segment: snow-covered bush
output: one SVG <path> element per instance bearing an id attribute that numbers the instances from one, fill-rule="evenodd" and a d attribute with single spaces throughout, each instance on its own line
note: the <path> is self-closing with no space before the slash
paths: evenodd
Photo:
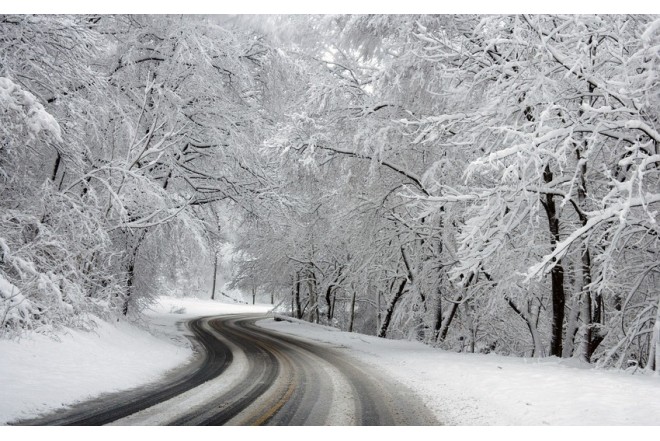
<path id="1" fill-rule="evenodd" d="M 119 291 L 117 282 L 107 270 L 110 249 L 108 237 L 99 221 L 100 217 L 93 204 L 84 205 L 80 199 L 57 191 L 50 180 L 38 175 L 29 165 L 42 162 L 52 144 L 62 142 L 61 129 L 54 117 L 45 110 L 35 97 L 8 78 L 0 78 L 0 126 L 2 133 L 2 155 L 0 185 L 0 335 L 12 335 L 24 329 L 47 330 L 53 326 L 64 325 L 86 326 L 90 324 L 86 313 L 106 314 Z"/>

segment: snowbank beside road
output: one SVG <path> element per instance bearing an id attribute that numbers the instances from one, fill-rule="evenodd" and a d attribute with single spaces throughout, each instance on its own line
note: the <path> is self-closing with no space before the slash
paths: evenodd
<path id="1" fill-rule="evenodd" d="M 417 342 L 387 340 L 297 321 L 292 322 L 267 319 L 257 322 L 262 327 L 326 343 L 382 370 L 415 391 L 443 424 L 452 425 L 660 425 L 660 380 L 657 376 L 633 375 L 621 372 L 602 370 L 556 358 L 536 359 L 525 359 L 492 355 L 454 353 L 432 348 Z"/>
<path id="2" fill-rule="evenodd" d="M 127 323 L 110 324 L 97 319 L 97 329 L 92 332 L 69 330 L 57 334 L 58 341 L 42 335 L 29 335 L 19 341 L 0 341 L 0 388 L 2 395 L 0 402 L 0 425 L 15 419 L 29 417 L 107 392 L 131 388 L 157 379 L 158 375 L 187 361 L 193 354 L 188 344 L 174 344 Z"/>
<path id="3" fill-rule="evenodd" d="M 18 341 L 0 340 L 0 424 L 6 424 L 14 420 L 28 418 L 106 393 L 133 388 L 159 379 L 168 371 L 189 361 L 193 355 L 192 348 L 185 336 L 189 331 L 182 325 L 176 324 L 190 318 L 209 315 L 248 312 L 267 312 L 271 305 L 242 305 L 192 299 L 161 297 L 151 310 L 147 312 L 147 325 L 151 332 L 125 322 L 110 324 L 97 319 L 97 327 L 93 333 L 70 329 L 55 334 L 57 340 L 43 335 L 29 334 Z"/>

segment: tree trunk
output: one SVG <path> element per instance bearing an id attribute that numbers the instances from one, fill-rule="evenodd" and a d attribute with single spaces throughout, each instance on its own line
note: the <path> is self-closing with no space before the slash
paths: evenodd
<path id="1" fill-rule="evenodd" d="M 212 285 L 212 294 L 211 299 L 214 300 L 215 298 L 216 287 L 217 271 L 217 262 L 218 258 L 217 257 L 217 253 L 215 253 L 214 264 L 213 282 Z"/>
<path id="2" fill-rule="evenodd" d="M 528 313 L 521 309 L 509 298 L 505 298 L 510 306 L 518 316 L 524 320 L 527 326 L 531 336 L 534 349 L 532 355 L 534 357 L 541 357 L 545 356 L 545 352 L 540 336 L 536 327 L 532 320 L 533 319 Z"/>
<path id="3" fill-rule="evenodd" d="M 470 353 L 475 353 L 475 347 L 477 331 L 477 324 L 474 319 L 474 311 L 471 302 L 467 301 L 463 303 L 467 324 L 469 330 L 470 340 L 468 347 Z"/>
<path id="4" fill-rule="evenodd" d="M 300 298 L 300 284 L 301 286 L 300 276 L 299 272 L 296 272 L 296 274 L 294 286 L 294 293 L 295 293 L 294 297 L 296 310 L 295 311 L 295 315 L 297 319 L 302 319 L 302 312 Z"/>
<path id="5" fill-rule="evenodd" d="M 309 275 L 308 279 L 309 299 L 310 308 L 309 317 L 309 321 L 315 323 L 319 323 L 318 302 L 318 298 L 316 288 L 316 279 L 314 271 L 311 269 L 307 271 Z"/>
<path id="6" fill-rule="evenodd" d="M 380 329 L 381 323 L 381 293 L 379 289 L 377 292 L 377 301 L 376 322 L 376 335 Z"/>
<path id="7" fill-rule="evenodd" d="M 601 322 L 601 308 L 602 300 L 599 293 L 592 294 L 591 260 L 589 246 L 586 239 L 581 246 L 582 289 L 584 293 L 582 314 L 585 325 L 583 348 L 582 352 L 586 361 L 590 362 L 593 354 L 602 340 L 599 329 L 594 325 Z M 582 142 L 582 147 L 576 144 L 576 157 L 578 162 L 577 166 L 579 175 L 577 190 L 577 201 L 579 208 L 578 213 L 582 226 L 586 225 L 588 220 L 582 212 L 586 210 L 587 190 L 586 178 L 587 168 L 587 163 L 583 155 L 582 150 L 588 147 L 586 140 Z M 592 96 L 596 87 L 591 83 L 587 83 L 589 96 L 583 98 L 584 104 L 594 105 L 597 98 Z M 590 52 L 590 58 L 593 66 L 596 48 L 593 44 L 593 36 L 589 38 Z M 584 111 L 580 110 L 578 115 L 582 116 Z"/>
<path id="8" fill-rule="evenodd" d="M 61 161 L 61 156 L 59 152 L 56 152 L 56 157 L 51 177 L 51 180 L 54 184 L 56 179 L 60 165 Z"/>
<path id="9" fill-rule="evenodd" d="M 329 285 L 326 291 L 325 295 L 325 299 L 328 307 L 327 318 L 329 323 L 334 317 L 334 311 L 335 313 L 334 307 L 335 303 L 334 298 L 337 297 L 333 294 L 338 285 L 336 285 L 340 282 L 343 266 L 339 266 L 338 271 L 333 281 Z"/>
<path id="10" fill-rule="evenodd" d="M 403 262 L 408 273 L 409 285 L 409 290 L 415 293 L 419 296 L 422 307 L 422 311 L 417 314 L 418 325 L 416 339 L 421 341 L 425 341 L 428 328 L 425 322 L 426 312 L 427 314 L 426 296 L 423 291 L 422 288 L 418 282 L 415 272 L 414 272 L 407 254 L 403 246 L 400 248 Z"/>
<path id="11" fill-rule="evenodd" d="M 335 307 L 336 301 L 336 296 L 335 294 L 332 298 L 332 318 L 334 318 L 334 312 L 336 311 Z"/>
<path id="12" fill-rule="evenodd" d="M 446 318 L 443 319 L 438 338 L 437 342 L 441 342 L 445 340 L 448 333 L 448 330 L 458 308 L 459 303 L 462 299 L 461 294 L 453 301 Z"/>
<path id="13" fill-rule="evenodd" d="M 349 319 L 348 332 L 353 332 L 354 320 L 355 305 L 356 299 L 356 291 L 353 286 L 352 292 L 350 308 L 350 314 Z"/>
<path id="14" fill-rule="evenodd" d="M 133 285 L 134 279 L 134 259 L 128 264 L 127 273 L 127 280 L 126 285 L 127 289 L 126 294 L 122 307 L 122 315 L 127 316 L 129 308 L 129 304 L 132 292 Z"/>
<path id="15" fill-rule="evenodd" d="M 395 294 L 390 301 L 386 310 L 384 318 L 380 329 L 378 333 L 378 337 L 385 338 L 387 333 L 394 310 L 398 301 L 402 295 L 408 280 L 406 277 L 401 283 L 398 290 Z"/>
<path id="16" fill-rule="evenodd" d="M 649 358 L 648 369 L 656 372 L 654 373 L 660 376 L 660 294 L 658 300 L 656 307 L 656 315 L 652 333 L 652 338 L 650 343 Z"/>
<path id="17" fill-rule="evenodd" d="M 334 302 L 332 300 L 331 296 L 334 285 L 330 284 L 326 290 L 325 297 L 326 302 L 328 308 L 326 316 L 329 323 L 332 320 L 334 312 L 333 310 L 333 306 Z"/>
<path id="18" fill-rule="evenodd" d="M 438 283 L 437 291 L 436 310 L 433 329 L 434 335 L 435 340 L 437 340 L 441 329 L 442 323 L 442 314 L 443 310 L 442 305 L 442 298 L 441 293 L 440 286 Z"/>
<path id="19" fill-rule="evenodd" d="M 139 235 L 135 245 L 132 250 L 129 254 L 127 265 L 127 276 L 126 287 L 127 289 L 125 298 L 122 307 L 122 313 L 125 317 L 128 313 L 129 307 L 129 303 L 131 298 L 134 284 L 135 270 L 135 265 L 138 251 L 141 244 L 146 236 L 146 230 L 143 230 Z"/>
<path id="20" fill-rule="evenodd" d="M 441 342 L 445 340 L 448 333 L 449 326 L 450 326 L 456 313 L 458 306 L 463 299 L 463 295 L 459 294 L 452 302 L 451 306 L 447 315 L 441 322 L 440 328 L 438 334 L 437 341 Z M 467 290 L 474 279 L 475 275 L 474 273 L 471 273 L 465 285 L 465 290 Z M 490 280 L 489 276 L 486 277 Z"/>
<path id="21" fill-rule="evenodd" d="M 582 277 L 580 290 L 583 294 L 581 315 L 584 322 L 584 332 L 583 347 L 581 351 L 584 357 L 585 361 L 590 362 L 591 356 L 595 350 L 593 338 L 593 324 L 591 286 L 592 279 L 591 276 L 591 261 L 588 243 L 584 241 L 581 247 L 581 273 Z M 586 161 L 582 161 L 580 150 L 578 147 L 576 153 L 578 164 L 579 177 L 577 189 L 579 212 L 578 211 L 582 226 L 585 226 L 588 220 L 582 213 L 585 205 L 586 195 L 586 183 L 585 179 L 586 171 Z"/>
<path id="22" fill-rule="evenodd" d="M 578 324 L 580 312 L 579 301 L 576 301 L 574 296 L 567 322 L 565 340 L 562 351 L 562 358 L 570 358 L 574 354 L 575 337 L 579 328 Z"/>
<path id="23" fill-rule="evenodd" d="M 552 308 L 552 327 L 550 349 L 550 354 L 558 357 L 562 357 L 563 327 L 565 310 L 564 272 L 561 259 L 558 259 L 551 271 Z M 551 243 L 553 250 L 560 241 L 559 232 L 559 219 L 553 194 L 548 193 L 544 204 L 548 220 L 551 237 Z M 554 178 L 549 165 L 546 165 L 543 176 L 546 183 L 550 183 Z"/>

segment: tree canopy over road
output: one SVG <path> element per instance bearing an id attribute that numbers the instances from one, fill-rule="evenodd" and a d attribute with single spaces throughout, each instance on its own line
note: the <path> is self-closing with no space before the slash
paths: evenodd
<path id="1" fill-rule="evenodd" d="M 235 249 L 233 286 L 272 297 L 295 317 L 382 337 L 414 339 L 452 350 L 530 356 L 574 357 L 604 366 L 660 370 L 660 127 L 660 18 L 653 16 L 591 15 L 484 15 L 202 16 L 22 15 L 0 17 L 0 334 L 9 339 L 28 329 L 45 333 L 57 326 L 90 327 L 89 314 L 109 318 L 138 315 L 154 295 L 171 286 L 195 286 L 210 294 L 215 258 L 225 242 Z"/>

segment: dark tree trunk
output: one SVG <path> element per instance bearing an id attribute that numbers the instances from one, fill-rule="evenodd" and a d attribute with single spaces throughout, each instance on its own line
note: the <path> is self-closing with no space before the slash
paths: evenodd
<path id="1" fill-rule="evenodd" d="M 377 334 L 380 329 L 381 323 L 381 318 L 382 314 L 381 313 L 381 293 L 379 289 L 377 292 L 377 301 L 376 322 L 376 332 Z"/>
<path id="2" fill-rule="evenodd" d="M 335 307 L 336 301 L 336 296 L 335 294 L 332 298 L 332 307 L 331 305 L 332 313 L 332 317 L 334 318 Z"/>
<path id="3" fill-rule="evenodd" d="M 340 266 L 337 273 L 335 278 L 329 285 L 327 289 L 325 294 L 325 298 L 328 309 L 327 314 L 327 318 L 329 322 L 334 318 L 335 295 L 333 295 L 335 290 L 338 286 L 337 284 L 340 282 L 343 267 Z"/>
<path id="4" fill-rule="evenodd" d="M 54 183 L 56 179 L 60 165 L 61 161 L 61 156 L 59 152 L 56 152 L 56 157 L 55 161 L 51 178 L 51 181 Z"/>
<path id="5" fill-rule="evenodd" d="M 443 313 L 442 303 L 441 290 L 439 284 L 436 293 L 437 291 L 437 299 L 436 310 L 433 329 L 435 338 L 437 339 L 442 325 L 442 311 Z"/>
<path id="6" fill-rule="evenodd" d="M 355 307 L 356 297 L 356 293 L 355 289 L 352 289 L 352 295 L 351 297 L 350 312 L 348 330 L 348 332 L 353 332 L 354 320 Z"/>
<path id="7" fill-rule="evenodd" d="M 212 288 L 212 294 L 211 299 L 214 300 L 215 298 L 216 287 L 217 269 L 217 262 L 218 258 L 217 257 L 217 253 L 215 254 L 214 265 L 213 281 Z"/>
<path id="8" fill-rule="evenodd" d="M 125 317 L 128 314 L 130 298 L 131 298 L 132 291 L 134 280 L 134 258 L 129 264 L 127 270 L 127 281 L 126 285 L 127 289 L 126 296 L 123 303 L 122 308 L 122 313 Z"/>
<path id="9" fill-rule="evenodd" d="M 294 294 L 295 312 L 295 316 L 298 320 L 302 318 L 302 312 L 300 298 L 300 276 L 298 272 L 296 274 L 294 286 Z"/>
<path id="10" fill-rule="evenodd" d="M 325 297 L 326 302 L 328 307 L 327 314 L 327 319 L 329 323 L 332 320 L 334 311 L 333 310 L 333 302 L 331 298 L 332 291 L 334 286 L 333 284 L 330 284 L 326 290 Z"/>
<path id="11" fill-rule="evenodd" d="M 378 333 L 378 337 L 385 338 L 387 333 L 394 310 L 399 299 L 400 299 L 404 292 L 408 279 L 404 279 L 401 283 L 398 290 L 394 295 L 390 301 L 386 310 L 381 327 Z"/>
<path id="12" fill-rule="evenodd" d="M 122 313 L 125 317 L 128 313 L 130 300 L 133 293 L 133 289 L 135 276 L 135 265 L 139 248 L 141 244 L 146 236 L 146 231 L 142 231 L 139 235 L 136 241 L 135 245 L 130 253 L 128 262 L 127 263 L 127 276 L 126 287 L 127 289 L 125 298 L 122 307 Z"/>
<path id="13" fill-rule="evenodd" d="M 582 291 L 584 292 L 583 305 L 583 318 L 586 324 L 585 335 L 585 348 L 583 352 L 586 361 L 590 362 L 593 354 L 603 338 L 598 330 L 594 333 L 595 324 L 601 323 L 602 314 L 601 309 L 602 301 L 602 297 L 599 293 L 595 293 L 595 299 L 592 295 L 592 291 L 591 259 L 588 243 L 586 241 L 582 244 L 581 257 L 582 283 Z M 586 180 L 587 167 L 585 161 L 581 161 L 580 172 L 577 190 L 579 210 L 577 210 L 582 226 L 586 225 L 588 221 L 587 217 L 583 213 L 587 197 Z M 578 163 L 583 158 L 579 149 L 577 151 L 577 157 Z"/>
<path id="14" fill-rule="evenodd" d="M 462 297 L 460 294 L 452 303 L 450 307 L 449 312 L 447 316 L 443 321 L 441 327 L 437 341 L 441 342 L 445 340 L 447 336 L 449 328 L 454 318 Z"/>
<path id="15" fill-rule="evenodd" d="M 441 320 L 440 329 L 438 333 L 437 340 L 439 343 L 445 340 L 448 333 L 448 330 L 454 318 L 459 305 L 463 299 L 463 295 L 459 294 L 452 302 L 448 313 L 445 318 L 440 317 Z M 466 291 L 475 278 L 475 274 L 471 273 L 465 285 Z"/>
<path id="16" fill-rule="evenodd" d="M 595 304 L 591 286 L 592 281 L 591 266 L 591 257 L 588 243 L 585 241 L 582 247 L 581 264 L 582 262 L 582 289 L 585 293 L 584 303 L 584 318 L 586 325 L 585 340 L 586 346 L 584 352 L 584 356 L 587 362 L 590 362 L 593 354 L 603 338 L 600 334 L 599 329 L 594 332 L 595 328 L 594 323 L 601 323 L 601 309 L 602 299 L 600 293 L 595 293 Z M 578 161 L 579 173 L 579 179 L 577 188 L 578 202 L 579 208 L 578 213 L 582 226 L 586 226 L 588 219 L 582 212 L 586 209 L 587 192 L 586 176 L 587 172 L 587 162 L 583 158 L 583 149 L 589 148 L 586 139 L 580 148 L 576 143 L 576 156 Z M 583 98 L 583 100 L 590 100 L 589 105 L 593 106 L 598 98 L 593 96 L 596 87 L 591 83 L 587 83 L 590 98 Z M 593 45 L 593 36 L 589 38 L 590 54 L 592 66 L 596 55 L 596 45 Z M 581 116 L 583 112 L 581 109 L 578 114 Z"/>
<path id="17" fill-rule="evenodd" d="M 519 309 L 515 303 L 511 299 L 507 298 L 505 299 L 509 305 L 519 317 L 523 319 L 529 330 L 533 345 L 534 345 L 534 349 L 532 353 L 532 357 L 540 357 L 544 356 L 543 346 L 537 329 L 535 323 L 533 323 L 533 317 L 530 317 L 529 313 L 526 313 Z"/>
<path id="18" fill-rule="evenodd" d="M 562 357 L 563 327 L 565 308 L 564 272 L 561 259 L 558 259 L 551 271 L 552 303 L 553 307 L 552 314 L 552 325 L 550 354 L 558 357 Z M 547 193 L 544 204 L 549 224 L 549 228 L 551 235 L 551 244 L 553 249 L 559 241 L 559 219 L 553 194 Z M 543 176 L 546 183 L 550 182 L 554 179 L 549 165 L 546 165 Z"/>
<path id="19" fill-rule="evenodd" d="M 315 274 L 312 268 L 311 270 L 310 268 L 309 273 L 308 283 L 310 308 L 309 321 L 315 323 L 319 322 L 318 304 L 317 287 L 317 283 Z"/>

